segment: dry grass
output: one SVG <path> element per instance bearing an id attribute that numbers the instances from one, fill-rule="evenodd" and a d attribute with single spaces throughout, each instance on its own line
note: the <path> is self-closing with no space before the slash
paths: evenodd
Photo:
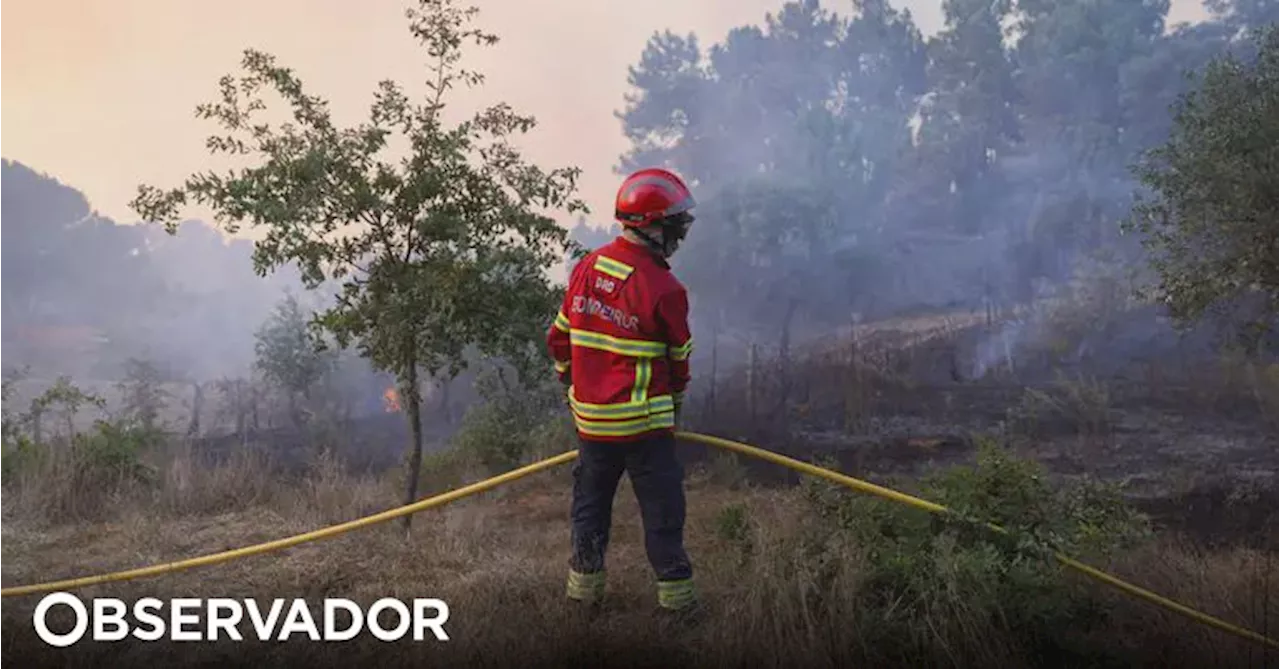
<path id="1" fill-rule="evenodd" d="M 1053 384 L 1044 389 L 1034 388 L 1026 389 L 1021 402 L 1010 413 L 1015 424 L 1029 436 L 1042 436 L 1047 431 L 1066 431 L 1084 435 L 1097 435 L 1105 433 L 1111 426 L 1112 419 L 1111 403 L 1106 385 L 1095 380 L 1079 375 L 1073 377 L 1060 373 Z"/>
<path id="2" fill-rule="evenodd" d="M 80 596 L 143 597 L 347 597 L 367 605 L 379 597 L 441 597 L 451 606 L 450 641 L 386 644 L 367 639 L 337 646 L 248 642 L 240 645 L 86 644 L 55 653 L 31 634 L 30 614 L 38 596 L 5 601 L 3 657 L 22 665 L 123 666 L 162 662 L 187 665 L 498 666 L 806 667 L 871 666 L 1026 666 L 1025 648 L 1015 631 L 989 611 L 974 610 L 960 582 L 926 607 L 920 620 L 890 623 L 893 605 L 873 604 L 864 587 L 867 548 L 821 525 L 798 490 L 746 486 L 738 468 L 722 462 L 689 476 L 688 544 L 710 615 L 698 628 L 673 631 L 652 615 L 655 599 L 637 507 L 625 479 L 619 495 L 611 550 L 608 608 L 594 621 L 581 620 L 562 600 L 567 557 L 569 486 L 567 466 L 419 516 L 408 539 L 396 522 L 273 554 L 147 580 L 86 588 Z M 201 467 L 180 455 L 158 466 L 158 482 L 80 490 L 102 510 L 80 523 L 39 510 L 49 500 L 15 482 L 6 489 L 2 580 L 10 586 L 168 561 L 259 542 L 358 517 L 394 505 L 401 486 L 395 479 L 351 478 L 331 461 L 322 460 L 300 481 L 280 484 L 261 461 L 243 455 L 217 467 Z M 1115 568 L 1139 583 L 1230 620 L 1273 633 L 1276 626 L 1276 556 L 1242 549 L 1208 554 L 1188 545 L 1161 543 L 1124 557 Z M 1129 653 L 1127 666 L 1275 666 L 1276 654 L 1100 590 L 1101 602 L 1112 608 L 1112 623 L 1091 643 Z M 435 491 L 482 477 L 463 461 L 440 459 L 427 477 Z M 1077 658 L 1039 658 L 1045 666 L 1082 666 Z"/>

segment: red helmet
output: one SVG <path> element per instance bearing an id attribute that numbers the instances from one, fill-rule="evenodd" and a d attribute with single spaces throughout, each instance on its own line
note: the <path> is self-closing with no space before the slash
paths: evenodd
<path id="1" fill-rule="evenodd" d="M 646 168 L 633 173 L 623 181 L 616 196 L 615 216 L 625 227 L 638 228 L 656 223 L 663 224 L 669 219 L 677 219 L 670 222 L 684 222 L 678 219 L 692 218 L 688 213 L 696 204 L 691 192 L 680 177 L 667 170 L 659 168 Z"/>

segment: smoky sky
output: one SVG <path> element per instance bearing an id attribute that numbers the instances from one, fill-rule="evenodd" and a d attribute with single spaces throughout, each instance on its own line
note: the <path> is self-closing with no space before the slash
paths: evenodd
<path id="1" fill-rule="evenodd" d="M 425 75 L 423 53 L 409 35 L 403 13 L 408 4 L 397 1 L 287 0 L 202 3 L 161 0 L 11 0 L 3 6 L 3 155 L 56 177 L 83 192 L 99 212 L 124 224 L 136 221 L 127 204 L 141 182 L 170 186 L 190 172 L 222 166 L 203 147 L 211 126 L 194 118 L 195 105 L 212 99 L 219 76 L 236 71 L 241 50 L 251 47 L 271 52 L 298 71 L 313 92 L 329 98 L 339 121 L 361 122 L 377 80 L 391 78 L 415 88 Z M 502 100 L 539 119 L 539 127 L 522 142 L 528 156 L 544 166 L 576 165 L 582 169 L 581 193 L 599 224 L 607 221 L 617 177 L 612 170 L 628 145 L 614 112 L 625 105 L 627 67 L 636 63 L 647 39 L 656 31 L 694 32 L 705 45 L 720 41 L 736 25 L 757 24 L 784 4 L 779 0 L 649 0 L 643 3 L 588 0 L 480 0 L 480 26 L 502 38 L 498 46 L 474 51 L 466 64 L 487 74 L 485 87 L 461 93 L 454 101 L 462 109 Z M 939 0 L 900 0 L 894 5 L 910 9 L 917 25 L 927 36 L 941 27 Z M 1173 0 L 1169 22 L 1196 21 L 1205 16 L 1197 0 Z M 825 2 L 833 11 L 848 12 L 850 2 Z"/>

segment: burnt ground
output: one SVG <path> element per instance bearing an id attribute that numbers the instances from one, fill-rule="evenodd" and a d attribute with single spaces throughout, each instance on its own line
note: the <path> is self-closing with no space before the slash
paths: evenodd
<path id="1" fill-rule="evenodd" d="M 714 406 L 703 396 L 686 428 L 737 439 L 804 459 L 833 461 L 846 473 L 882 483 L 911 480 L 939 467 L 971 462 L 979 438 L 994 439 L 1041 463 L 1052 478 L 1089 477 L 1120 483 L 1126 496 L 1160 527 L 1209 545 L 1240 544 L 1277 547 L 1278 428 L 1274 359 L 1242 363 L 1213 352 L 1204 342 L 1157 333 L 1113 355 L 1097 344 L 1069 348 L 1073 356 L 1056 356 L 1029 346 L 1013 351 L 1013 371 L 992 363 L 981 378 L 972 378 L 974 352 L 990 341 L 990 330 L 973 324 L 902 336 L 901 332 L 811 349 L 784 365 L 775 359 L 759 364 L 752 381 L 739 369 L 718 382 Z M 795 482 L 797 475 L 765 462 L 742 462 L 752 479 L 772 483 Z M 707 457 L 692 446 L 687 454 L 693 461 Z M 753 402 L 745 395 L 755 385 Z"/>
<path id="2" fill-rule="evenodd" d="M 1095 344 L 1070 347 L 1076 355 L 1063 359 L 1029 347 L 1014 352 L 1015 370 L 993 361 L 981 377 L 974 378 L 974 356 L 989 345 L 991 328 L 945 319 L 940 327 L 910 325 L 906 331 L 875 330 L 861 339 L 809 346 L 783 370 L 780 361 L 762 356 L 751 382 L 742 364 L 718 375 L 714 397 L 703 377 L 684 416 L 684 429 L 732 438 L 807 460 L 822 459 L 855 476 L 885 483 L 911 480 L 939 467 L 971 462 L 978 438 L 993 438 L 1042 463 L 1053 477 L 1094 477 L 1121 483 L 1127 496 L 1159 525 L 1207 544 L 1277 545 L 1277 416 L 1275 367 L 1229 365 L 1199 342 L 1169 341 L 1167 333 L 1133 343 L 1117 355 Z M 323 438 L 352 472 L 379 472 L 400 465 L 409 437 L 403 414 L 381 413 L 359 417 Z M 200 439 L 195 448 L 209 459 L 220 460 L 247 443 L 267 453 L 284 475 L 303 472 L 314 455 L 313 437 L 292 430 Z M 750 479 L 763 484 L 793 484 L 799 476 L 771 463 L 741 460 Z M 424 415 L 425 451 L 443 450 L 458 426 Z M 690 463 L 718 455 L 699 445 L 688 445 L 683 454 Z M 1147 351 L 1145 357 L 1132 354 L 1134 347 Z M 755 398 L 749 401 L 746 390 L 753 385 Z"/>
<path id="3" fill-rule="evenodd" d="M 801 460 L 834 462 L 841 472 L 891 486 L 948 466 L 972 463 L 979 437 L 1003 437 L 1021 454 L 1039 461 L 1053 478 L 1090 477 L 1121 483 L 1126 496 L 1160 528 L 1189 535 L 1205 546 L 1238 545 L 1275 548 L 1277 541 L 1277 440 L 1274 427 L 1161 413 L 1149 410 L 1134 410 L 1104 434 L 1088 434 L 1066 431 L 1028 436 L 1009 433 L 1004 418 L 971 416 L 967 423 L 931 421 L 921 416 L 902 415 L 883 417 L 859 435 L 836 430 L 797 429 L 787 436 L 749 427 L 728 433 L 707 428 L 691 428 L 770 448 Z M 739 458 L 750 480 L 769 485 L 796 484 L 801 475 L 765 462 Z M 703 447 L 690 446 L 685 453 L 691 462 L 706 459 Z"/>

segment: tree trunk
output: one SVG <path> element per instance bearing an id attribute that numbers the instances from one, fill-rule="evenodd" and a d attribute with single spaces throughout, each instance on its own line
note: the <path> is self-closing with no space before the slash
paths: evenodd
<path id="1" fill-rule="evenodd" d="M 453 425 L 453 420 L 450 405 L 450 390 L 452 379 L 443 379 L 440 385 L 441 397 L 441 409 L 445 425 Z"/>
<path id="2" fill-rule="evenodd" d="M 187 431 L 188 437 L 195 437 L 199 435 L 200 427 L 200 417 L 203 400 L 203 388 L 201 384 L 197 382 L 193 382 L 193 392 L 192 411 Z"/>
<path id="3" fill-rule="evenodd" d="M 856 325 L 852 330 L 849 345 L 849 374 L 846 378 L 845 397 L 845 409 L 844 414 L 846 431 L 852 431 L 864 412 L 864 389 L 862 375 L 862 367 L 859 354 L 859 341 L 860 333 Z"/>
<path id="4" fill-rule="evenodd" d="M 790 414 L 787 410 L 791 403 L 791 325 L 795 320 L 796 311 L 800 306 L 799 299 L 792 298 L 787 304 L 787 310 L 782 316 L 782 329 L 778 336 L 778 401 L 773 411 L 781 422 L 783 431 L 790 429 Z"/>
<path id="5" fill-rule="evenodd" d="M 250 414 L 250 424 L 255 435 L 261 430 L 260 413 L 261 396 L 257 388 L 251 386 L 248 391 Z"/>
<path id="6" fill-rule="evenodd" d="M 296 430 L 300 433 L 305 425 L 301 413 L 299 400 L 297 392 L 288 391 L 288 402 L 287 406 L 290 418 Z"/>
<path id="7" fill-rule="evenodd" d="M 241 436 L 242 442 L 248 425 L 248 419 L 250 407 L 248 389 L 241 385 L 240 381 L 234 381 L 230 387 L 231 391 L 232 403 L 234 413 L 235 433 Z"/>
<path id="8" fill-rule="evenodd" d="M 707 404 L 707 414 L 714 419 L 716 412 L 717 369 L 717 360 L 719 333 L 719 324 L 717 323 L 713 330 L 710 369 L 710 383 Z"/>
<path id="9" fill-rule="evenodd" d="M 789 301 L 783 318 L 779 343 L 780 370 L 779 377 L 780 386 L 779 401 L 782 408 L 784 420 L 786 415 L 786 407 L 790 398 L 791 384 L 791 361 L 790 357 L 791 339 L 791 329 L 800 301 L 794 298 Z"/>
<path id="10" fill-rule="evenodd" d="M 416 501 L 422 461 L 422 441 L 421 404 L 415 356 L 410 356 L 410 361 L 406 369 L 402 385 L 402 407 L 409 420 L 412 438 L 406 494 L 404 503 L 407 505 Z M 410 532 L 412 515 L 403 516 L 403 527 L 406 535 Z"/>

